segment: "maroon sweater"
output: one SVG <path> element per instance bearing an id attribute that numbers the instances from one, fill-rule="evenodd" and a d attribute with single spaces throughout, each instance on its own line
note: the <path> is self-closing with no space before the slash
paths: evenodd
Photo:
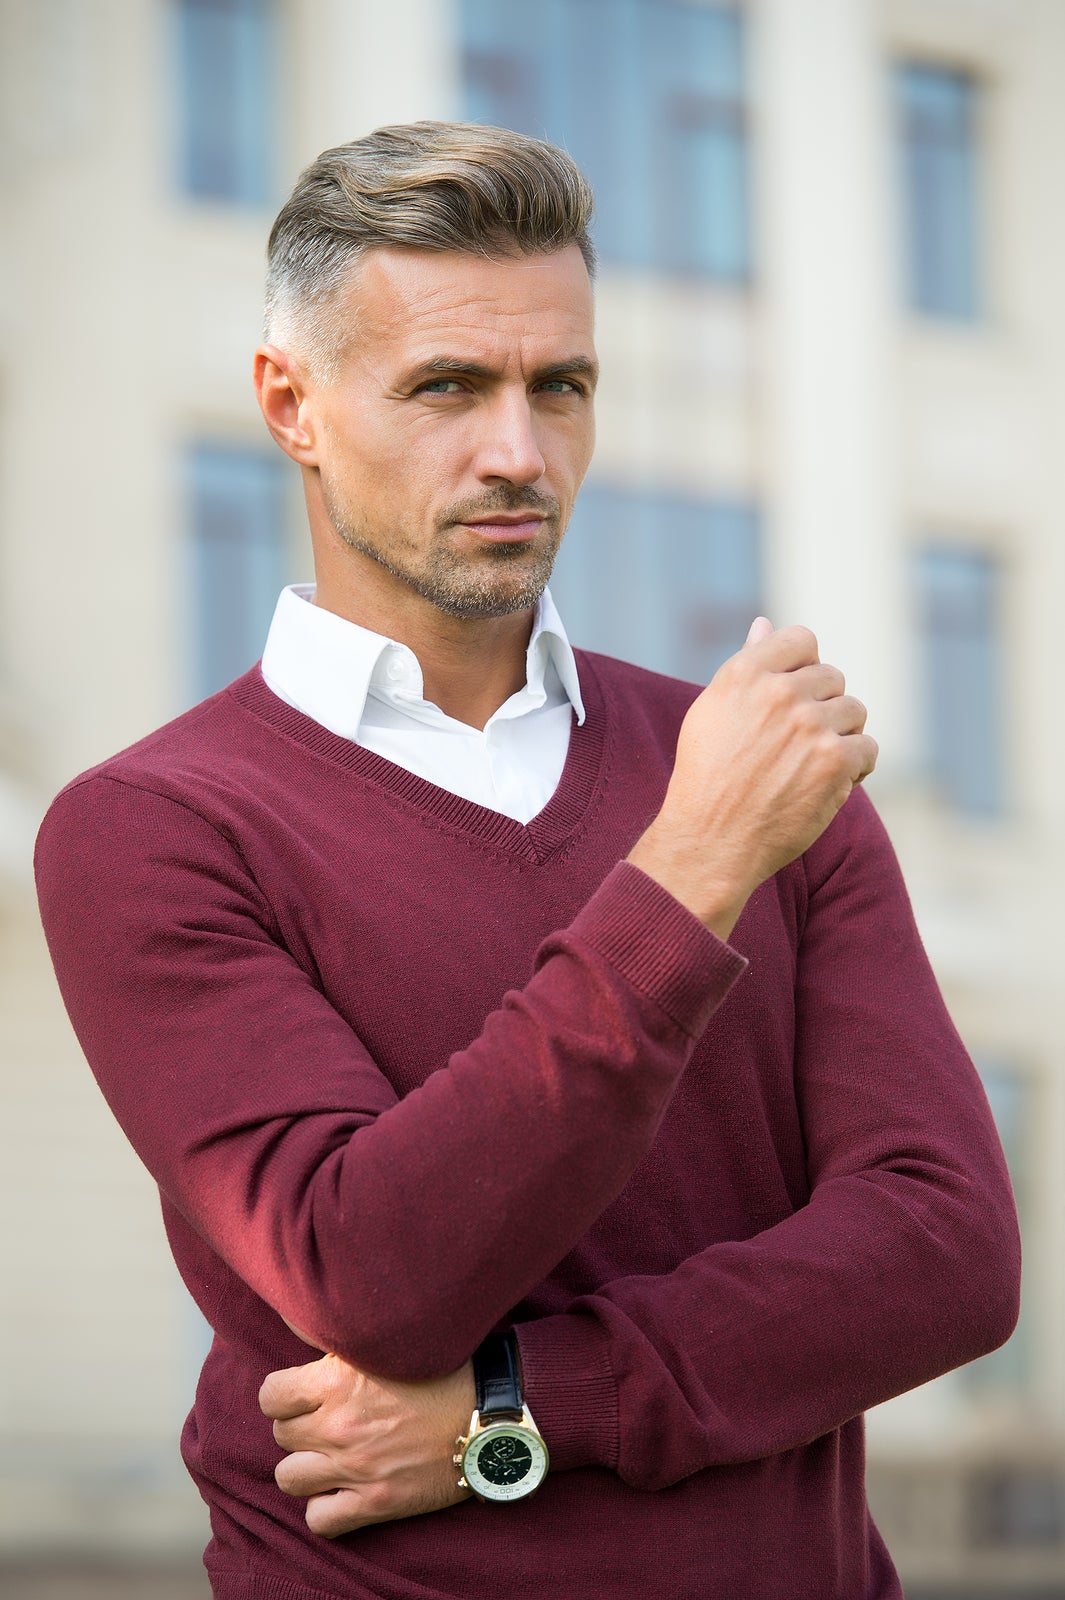
<path id="1" fill-rule="evenodd" d="M 558 792 L 528 827 L 445 792 L 320 727 L 270 694 L 257 671 L 65 789 L 42 826 L 37 863 L 43 916 L 65 1000 L 91 1065 L 131 1141 L 157 1180 L 175 1260 L 216 1335 L 183 1438 L 184 1456 L 212 1511 L 208 1567 L 224 1600 L 649 1597 L 653 1600 L 882 1600 L 902 1592 L 864 1502 L 862 1410 L 999 1344 L 1015 1320 L 1018 1250 L 1009 1185 L 985 1098 L 929 974 L 890 847 L 864 794 L 857 792 L 813 849 L 754 894 L 727 947 L 624 857 L 660 804 L 691 687 L 581 653 L 587 724 L 575 730 Z M 410 1379 L 457 1368 L 494 1324 L 517 1324 L 530 1407 L 550 1447 L 553 1472 L 532 1500 L 496 1508 L 476 1502 L 327 1542 L 305 1530 L 302 1502 L 280 1494 L 271 1475 L 280 1454 L 255 1399 L 267 1371 L 314 1359 L 281 1318 L 372 1372 Z"/>

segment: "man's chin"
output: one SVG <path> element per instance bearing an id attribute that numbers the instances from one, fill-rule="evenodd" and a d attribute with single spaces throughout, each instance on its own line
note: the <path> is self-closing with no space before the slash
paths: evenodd
<path id="1" fill-rule="evenodd" d="M 474 590 L 451 588 L 425 588 L 420 591 L 426 599 L 448 615 L 468 619 L 502 617 L 530 609 L 537 604 L 546 586 L 547 576 L 540 581 L 502 590 L 497 587 Z"/>
<path id="2" fill-rule="evenodd" d="M 334 528 L 347 547 L 371 559 L 446 615 L 468 619 L 501 617 L 533 608 L 547 585 L 560 542 L 557 537 L 533 544 L 527 540 L 493 543 L 472 558 L 468 552 L 439 546 L 428 563 L 419 567 L 398 563 L 390 552 L 331 512 Z"/>
<path id="3" fill-rule="evenodd" d="M 422 582 L 417 585 L 423 596 L 447 614 L 469 618 L 506 616 L 532 608 L 539 600 L 549 580 L 556 552 L 553 548 L 548 555 L 542 549 L 533 555 L 526 543 L 515 542 L 493 546 L 491 562 L 476 569 L 438 571 L 425 574 Z"/>

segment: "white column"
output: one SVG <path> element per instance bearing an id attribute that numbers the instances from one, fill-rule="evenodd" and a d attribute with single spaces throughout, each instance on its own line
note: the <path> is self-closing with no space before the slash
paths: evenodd
<path id="1" fill-rule="evenodd" d="M 314 151 L 352 140 L 384 124 L 424 119 L 450 119 L 460 115 L 458 15 L 454 0 L 302 0 L 307 23 L 304 100 L 307 134 Z"/>
<path id="2" fill-rule="evenodd" d="M 888 66 L 878 35 L 876 0 L 762 0 L 751 6 L 758 294 L 764 317 L 760 332 L 765 411 L 765 464 L 771 602 L 775 621 L 803 621 L 818 632 L 824 658 L 837 663 L 870 708 L 870 730 L 882 742 L 881 779 L 904 762 L 909 713 L 904 569 L 894 455 L 892 341 L 896 319 L 894 206 Z"/>

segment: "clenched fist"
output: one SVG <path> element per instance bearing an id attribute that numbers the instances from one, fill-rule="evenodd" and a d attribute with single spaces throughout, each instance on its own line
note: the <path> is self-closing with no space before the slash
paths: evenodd
<path id="1" fill-rule="evenodd" d="M 471 1364 L 444 1378 L 419 1382 L 391 1381 L 373 1376 L 329 1354 L 305 1366 L 271 1373 L 260 1390 L 260 1407 L 274 1422 L 275 1440 L 287 1453 L 274 1472 L 279 1487 L 287 1494 L 307 1499 L 306 1521 L 312 1532 L 331 1538 L 377 1523 L 436 1511 L 468 1497 L 469 1491 L 458 1489 L 458 1472 L 451 1462 L 457 1436 L 467 1431 L 476 1400 Z"/>
<path id="2" fill-rule="evenodd" d="M 817 641 L 808 629 L 796 626 L 776 630 L 762 617 L 753 625 L 744 648 L 726 662 L 690 708 L 680 731 L 674 769 L 661 810 L 627 858 L 663 885 L 720 936 L 727 938 L 754 888 L 813 844 L 852 791 L 875 768 L 877 743 L 865 733 L 866 708 L 846 691 L 842 672 L 819 660 Z"/>

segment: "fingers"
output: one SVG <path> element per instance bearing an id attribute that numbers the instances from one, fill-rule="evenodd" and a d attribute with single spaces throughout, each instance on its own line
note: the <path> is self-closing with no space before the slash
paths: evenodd
<path id="1" fill-rule="evenodd" d="M 802 667 L 789 674 L 789 680 L 792 687 L 815 701 L 830 701 L 842 696 L 845 691 L 845 679 L 843 673 L 837 668 L 827 663 L 818 663 Z"/>
<path id="2" fill-rule="evenodd" d="M 330 1538 L 372 1523 L 420 1514 L 455 1502 L 460 1496 L 450 1454 L 476 1403 L 471 1363 L 440 1379 L 411 1384 L 376 1379 L 332 1354 L 304 1367 L 271 1373 L 259 1393 L 262 1410 L 273 1419 L 274 1438 L 286 1455 L 275 1468 L 275 1481 L 285 1494 L 308 1501 L 307 1521 L 312 1530 Z"/>
<path id="3" fill-rule="evenodd" d="M 876 740 L 864 733 L 851 736 L 847 741 L 851 747 L 851 765 L 856 774 L 853 778 L 853 784 L 859 784 L 875 770 L 879 752 L 879 747 Z"/>
<path id="4" fill-rule="evenodd" d="M 334 1538 L 377 1523 L 424 1514 L 467 1499 L 471 1491 L 458 1488 L 456 1475 L 447 1464 L 434 1463 L 430 1472 L 419 1466 L 407 1471 L 384 1475 L 368 1464 L 353 1477 L 350 1466 L 341 1472 L 316 1452 L 304 1452 L 284 1459 L 275 1470 L 275 1479 L 282 1492 L 307 1501 L 305 1516 L 309 1530 L 322 1537 Z"/>
<path id="5" fill-rule="evenodd" d="M 276 1420 L 286 1420 L 316 1411 L 324 1402 L 332 1386 L 330 1368 L 327 1358 L 299 1367 L 279 1370 L 268 1375 L 259 1390 L 259 1406 L 265 1415 Z"/>
<path id="6" fill-rule="evenodd" d="M 342 1489 L 315 1495 L 308 1500 L 305 1516 L 308 1528 L 318 1536 L 332 1539 L 360 1529 L 382 1519 L 375 1511 L 373 1504 L 361 1490 Z"/>
<path id="7" fill-rule="evenodd" d="M 278 1418 L 274 1420 L 272 1429 L 275 1441 L 281 1449 L 291 1452 L 320 1450 L 332 1447 L 332 1437 L 328 1430 L 319 1425 L 321 1411 L 302 1411 L 298 1415 L 288 1418 Z"/>
<path id="8" fill-rule="evenodd" d="M 816 637 L 804 628 L 780 629 L 773 635 L 775 660 L 764 659 L 762 664 L 770 670 L 787 673 L 790 688 L 816 701 L 828 701 L 844 695 L 846 678 L 840 669 L 818 658 Z M 764 658 L 771 652 L 762 652 Z"/>
<path id="9" fill-rule="evenodd" d="M 854 696 L 843 694 L 828 698 L 819 704 L 817 714 L 826 726 L 839 735 L 860 734 L 864 731 L 867 717 L 867 709 L 863 703 Z"/>
<path id="10" fill-rule="evenodd" d="M 829 741 L 824 748 L 826 756 L 851 785 L 861 782 L 875 768 L 878 752 L 877 742 L 864 733 L 868 708 L 854 696 L 842 694 L 818 703 L 807 702 L 804 709 L 803 722 L 819 723 Z"/>
<path id="11" fill-rule="evenodd" d="M 274 1476 L 278 1487 L 287 1495 L 304 1498 L 314 1495 L 330 1492 L 339 1487 L 337 1469 L 334 1463 L 324 1454 L 308 1450 L 294 1452 L 285 1456 L 275 1469 Z"/>
<path id="12" fill-rule="evenodd" d="M 819 663 L 818 642 L 811 630 L 801 625 L 795 625 L 774 629 L 765 618 L 756 618 L 750 629 L 745 646 L 733 660 L 739 662 L 750 656 L 752 664 L 756 663 L 772 671 L 790 671 Z"/>
<path id="13" fill-rule="evenodd" d="M 411 1498 L 409 1494 L 399 1498 L 386 1484 L 369 1482 L 356 1488 L 345 1488 L 311 1496 L 308 1501 L 305 1516 L 309 1531 L 326 1538 L 335 1538 L 378 1523 L 419 1515 L 453 1505 L 471 1497 L 471 1491 L 458 1489 L 452 1477 L 444 1491 L 439 1490 Z"/>
<path id="14" fill-rule="evenodd" d="M 837 768 L 842 786 L 837 796 L 837 806 L 842 805 L 849 795 L 852 788 L 860 784 L 874 771 L 879 753 L 877 742 L 869 736 L 859 733 L 841 736 L 837 746 L 840 758 Z"/>

